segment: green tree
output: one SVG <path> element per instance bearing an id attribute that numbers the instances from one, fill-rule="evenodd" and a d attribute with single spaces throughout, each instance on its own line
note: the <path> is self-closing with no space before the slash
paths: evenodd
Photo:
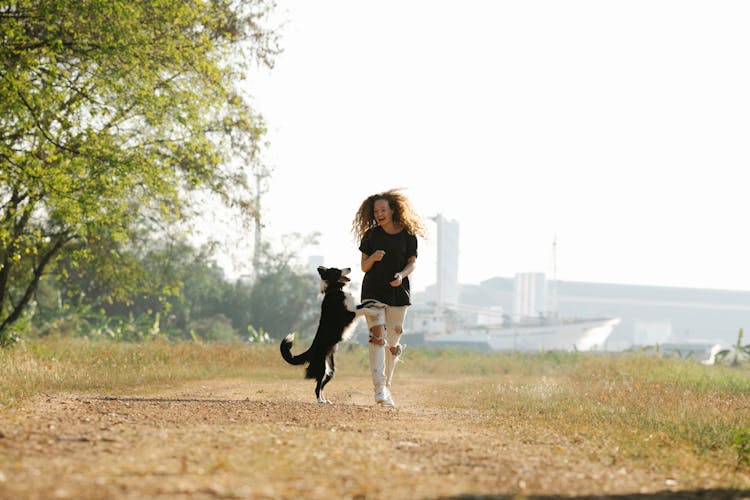
<path id="1" fill-rule="evenodd" d="M 249 306 L 249 316 L 253 327 L 264 330 L 273 338 L 278 340 L 294 331 L 307 331 L 314 326 L 317 318 L 319 287 L 319 280 L 296 261 L 296 249 L 315 241 L 317 234 L 304 238 L 297 234 L 287 235 L 283 245 L 283 250 L 274 253 L 268 246 L 264 247 L 260 268 L 260 273 L 252 287 Z"/>
<path id="2" fill-rule="evenodd" d="M 245 167 L 257 154 L 265 126 L 237 88 L 243 72 L 253 64 L 271 65 L 277 51 L 275 32 L 264 26 L 265 16 L 272 5 L 264 1 L 207 0 L 203 2 L 158 0 L 22 0 L 0 3 L 0 279 L 0 342 L 7 338 L 10 327 L 21 318 L 41 279 L 64 253 L 72 266 L 85 261 L 96 262 L 104 274 L 116 270 L 123 276 L 132 262 L 124 256 L 135 247 L 134 232 L 162 233 L 169 224 L 189 219 L 193 210 L 188 193 L 199 191 L 216 194 L 222 202 L 251 217 L 253 205 Z M 133 292 L 117 286 L 121 281 L 110 279 L 113 297 Z"/>
<path id="3" fill-rule="evenodd" d="M 184 243 L 178 251 L 171 250 L 168 254 L 151 254 L 149 267 L 168 267 L 170 272 L 158 271 L 164 285 L 169 286 L 170 277 L 177 278 L 178 294 L 164 295 L 169 312 L 166 316 L 165 327 L 188 333 L 192 322 L 218 316 L 224 318 L 228 317 L 226 302 L 232 286 L 226 279 L 223 271 L 211 257 L 210 248 L 192 249 Z"/>
<path id="4" fill-rule="evenodd" d="M 318 278 L 298 262 L 298 252 L 302 245 L 315 241 L 315 234 L 305 239 L 297 235 L 288 235 L 282 251 L 274 251 L 268 243 L 263 248 L 256 280 L 227 280 L 222 269 L 213 261 L 210 247 L 195 248 L 183 239 L 152 242 L 143 241 L 138 253 L 122 255 L 122 259 L 130 262 L 129 268 L 137 271 L 134 276 L 121 276 L 115 269 L 111 273 L 100 273 L 101 263 L 93 264 L 88 261 L 78 263 L 63 256 L 57 266 L 68 276 L 63 280 L 44 280 L 36 294 L 35 329 L 42 334 L 54 333 L 92 335 L 109 335 L 121 340 L 137 340 L 153 330 L 174 338 L 214 340 L 226 340 L 246 337 L 254 330 L 272 332 L 277 339 L 292 331 L 311 333 L 314 329 L 319 307 Z M 111 276 L 128 283 L 133 292 L 122 296 L 110 293 L 115 284 L 108 281 Z M 112 331 L 121 332 L 113 336 Z"/>
<path id="5" fill-rule="evenodd" d="M 210 247 L 194 248 L 182 236 L 158 241 L 142 241 L 137 253 L 125 252 L 120 255 L 119 262 L 127 262 L 126 273 L 116 267 L 108 270 L 107 265 L 110 261 L 81 263 L 66 257 L 60 259 L 59 268 L 66 277 L 57 282 L 61 297 L 60 302 L 65 302 L 65 308 L 72 311 L 93 309 L 108 317 L 151 316 L 160 313 L 162 330 L 178 331 L 189 338 L 188 324 L 193 320 L 224 313 L 224 299 L 231 284 L 227 283 L 223 272 L 212 258 Z"/>

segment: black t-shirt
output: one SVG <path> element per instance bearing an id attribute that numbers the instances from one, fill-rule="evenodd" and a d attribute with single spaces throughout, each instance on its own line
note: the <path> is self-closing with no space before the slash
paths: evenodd
<path id="1" fill-rule="evenodd" d="M 395 234 L 388 234 L 379 225 L 366 231 L 359 247 L 360 251 L 369 257 L 377 250 L 384 250 L 385 254 L 382 260 L 374 263 L 370 270 L 364 276 L 361 293 L 361 300 L 373 299 L 392 306 L 403 306 L 410 305 L 410 289 L 408 276 L 403 278 L 401 286 L 393 287 L 388 283 L 394 280 L 394 275 L 402 270 L 406 265 L 410 257 L 417 257 L 417 237 L 405 230 Z"/>

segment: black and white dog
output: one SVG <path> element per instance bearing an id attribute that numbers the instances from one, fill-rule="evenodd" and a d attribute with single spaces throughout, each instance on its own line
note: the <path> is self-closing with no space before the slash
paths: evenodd
<path id="1" fill-rule="evenodd" d="M 356 324 L 355 320 L 363 314 L 376 314 L 369 309 L 357 307 L 353 296 L 342 288 L 351 280 L 346 276 L 351 272 L 350 268 L 339 269 L 320 266 L 317 270 L 321 279 L 321 291 L 324 295 L 319 323 L 313 342 L 308 350 L 296 356 L 292 356 L 291 349 L 295 334 L 288 334 L 281 342 L 280 349 L 282 357 L 289 363 L 293 365 L 301 365 L 308 362 L 306 370 L 306 378 L 315 379 L 316 383 L 315 393 L 318 403 L 330 403 L 323 395 L 323 388 L 332 379 L 335 370 L 334 359 L 334 353 L 339 342 L 350 338 Z"/>

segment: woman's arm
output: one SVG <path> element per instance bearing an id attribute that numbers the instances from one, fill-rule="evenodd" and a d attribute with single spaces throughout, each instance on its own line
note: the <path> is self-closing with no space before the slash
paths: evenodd
<path id="1" fill-rule="evenodd" d="M 394 287 L 400 286 L 404 278 L 408 276 L 413 272 L 416 267 L 416 256 L 413 256 L 408 259 L 406 266 L 399 272 L 395 273 L 394 280 L 390 282 L 390 285 Z"/>
<path id="2" fill-rule="evenodd" d="M 376 250 L 372 255 L 368 256 L 364 253 L 361 254 L 361 267 L 362 271 L 366 273 L 371 269 L 375 262 L 382 260 L 383 256 L 385 255 L 385 251 L 381 250 Z"/>

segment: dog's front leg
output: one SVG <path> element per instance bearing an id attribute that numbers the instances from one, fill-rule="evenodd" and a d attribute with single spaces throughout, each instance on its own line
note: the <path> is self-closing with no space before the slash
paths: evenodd
<path id="1" fill-rule="evenodd" d="M 379 313 L 375 307 L 366 307 L 361 304 L 357 305 L 354 298 L 351 294 L 347 293 L 345 296 L 345 301 L 344 301 L 346 309 L 350 311 L 355 313 L 355 319 L 363 315 L 367 315 L 372 317 L 376 317 Z"/>
<path id="2" fill-rule="evenodd" d="M 365 315 L 372 317 L 377 317 L 379 313 L 376 309 L 372 308 L 360 308 L 355 311 L 355 318 Z"/>
<path id="3" fill-rule="evenodd" d="M 370 317 L 378 317 L 382 312 L 386 305 L 380 302 L 368 299 L 351 309 L 357 315 L 354 317 L 358 317 L 364 314 Z"/>

